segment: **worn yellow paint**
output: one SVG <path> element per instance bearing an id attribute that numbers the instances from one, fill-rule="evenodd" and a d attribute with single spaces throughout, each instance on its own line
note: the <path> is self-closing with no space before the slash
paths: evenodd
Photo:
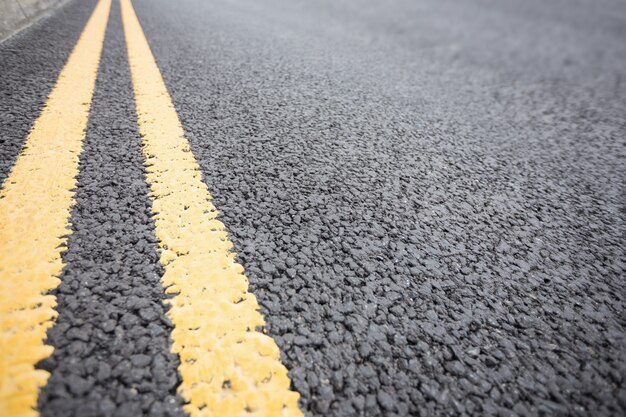
<path id="1" fill-rule="evenodd" d="M 111 0 L 100 0 L 90 18 L 48 98 L 47 102 L 26 140 L 24 148 L 0 191 L 0 416 L 22 417 L 39 415 L 35 409 L 39 388 L 45 384 L 49 375 L 46 371 L 35 369 L 35 364 L 52 353 L 53 348 L 44 344 L 47 330 L 56 316 L 54 296 L 46 293 L 58 286 L 62 266 L 61 254 L 69 231 L 69 220 L 78 170 L 78 165 L 110 9 Z"/>
<path id="2" fill-rule="evenodd" d="M 191 417 L 260 416 L 272 417 L 303 416 L 297 405 L 299 394 L 291 390 L 286 368 L 281 364 L 279 351 L 273 339 L 261 331 L 264 322 L 254 295 L 248 292 L 248 282 L 241 265 L 237 264 L 224 225 L 217 219 L 218 214 L 183 131 L 179 119 L 130 0 L 120 0 L 140 130 L 146 159 L 146 174 L 151 190 L 156 232 L 161 248 L 161 261 L 165 270 L 162 281 L 168 292 L 174 294 L 168 314 L 175 326 L 172 333 L 173 351 L 180 356 L 182 381 L 179 392 L 188 403 L 184 408 Z"/>

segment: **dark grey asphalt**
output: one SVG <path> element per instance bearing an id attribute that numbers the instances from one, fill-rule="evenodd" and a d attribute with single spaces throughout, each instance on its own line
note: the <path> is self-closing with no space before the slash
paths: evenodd
<path id="1" fill-rule="evenodd" d="M 38 397 L 42 417 L 89 417 L 102 416 L 125 417 L 148 415 L 157 417 L 184 416 L 180 407 L 182 400 L 176 396 L 178 357 L 170 352 L 171 323 L 165 318 L 164 293 L 159 281 L 162 271 L 158 261 L 157 245 L 144 176 L 143 158 L 135 113 L 133 93 L 118 2 L 114 2 L 110 18 L 81 160 L 75 206 L 72 215 L 72 232 L 63 259 L 68 266 L 61 277 L 62 283 L 54 293 L 57 298 L 59 315 L 56 324 L 48 333 L 48 341 L 54 348 L 54 354 L 39 365 L 52 373 L 48 383 Z"/>
<path id="2" fill-rule="evenodd" d="M 626 3 L 618 0 L 539 1 L 487 0 L 351 1 L 255 0 L 134 0 L 134 4 L 196 156 L 268 323 L 268 333 L 276 338 L 306 416 L 626 416 Z M 45 365 L 54 371 L 40 401 L 43 416 L 80 415 L 85 400 L 108 395 L 119 416 L 137 416 L 137 406 L 150 416 L 148 398 L 178 405 L 169 382 L 134 388 L 161 375 L 175 376 L 176 358 L 166 354 L 168 324 L 154 321 L 141 336 L 141 312 L 128 305 L 136 294 L 156 311 L 162 308 L 154 237 L 151 225 L 118 12 L 112 14 L 86 145 L 66 269 L 59 293 L 59 324 L 49 334 L 58 351 Z M 47 93 L 32 83 L 19 86 L 20 65 L 41 69 L 42 89 L 49 89 L 59 65 L 73 29 L 85 22 L 86 7 L 74 2 L 60 13 L 0 45 L 1 110 L 23 105 L 18 119 L 2 117 L 2 161 L 13 161 L 25 128 Z M 72 374 L 88 381 L 98 377 L 89 356 L 104 360 L 108 354 L 121 371 L 84 392 L 71 394 Z M 14 46 L 34 44 L 45 30 L 60 59 L 48 65 L 36 50 L 16 51 Z M 70 333 L 87 332 L 95 353 L 72 354 Z M 133 354 L 148 352 L 153 365 L 121 365 Z M 121 336 L 97 329 L 108 314 Z M 102 408 L 92 407 L 90 415 L 112 415 Z"/>
<path id="3" fill-rule="evenodd" d="M 93 4 L 86 2 L 80 2 L 70 7 L 62 7 L 52 16 L 36 23 L 26 30 L 0 44 L 0 183 L 4 182 L 25 140 L 29 130 L 44 104 L 80 34 L 93 8 Z"/>

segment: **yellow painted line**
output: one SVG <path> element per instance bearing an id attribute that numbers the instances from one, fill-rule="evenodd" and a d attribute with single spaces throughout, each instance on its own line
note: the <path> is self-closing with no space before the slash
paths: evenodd
<path id="1" fill-rule="evenodd" d="M 39 388 L 45 384 L 49 376 L 48 372 L 35 369 L 35 364 L 52 353 L 53 348 L 44 344 L 46 333 L 57 314 L 54 309 L 56 302 L 55 297 L 46 293 L 58 286 L 62 266 L 61 253 L 69 231 L 69 219 L 74 195 L 75 179 L 97 73 L 110 8 L 111 0 L 100 0 L 93 12 L 47 100 L 46 104 L 26 140 L 24 148 L 0 192 L 0 416 L 13 417 L 37 416 L 36 405 Z"/>
<path id="2" fill-rule="evenodd" d="M 255 296 L 248 292 L 248 282 L 241 265 L 237 264 L 224 225 L 217 219 L 218 214 L 181 126 L 179 119 L 130 0 L 120 0 L 135 96 L 139 124 L 146 161 L 146 174 L 151 190 L 156 231 L 161 246 L 161 261 L 165 271 L 162 280 L 167 292 L 175 294 L 168 314 L 175 327 L 172 333 L 173 351 L 179 354 L 181 362 L 179 369 L 182 379 L 179 392 L 188 403 L 183 409 L 192 417 L 269 416 L 303 416 L 297 405 L 299 394 L 291 390 L 286 368 L 280 362 L 279 351 L 273 339 L 259 330 L 264 324 Z"/>

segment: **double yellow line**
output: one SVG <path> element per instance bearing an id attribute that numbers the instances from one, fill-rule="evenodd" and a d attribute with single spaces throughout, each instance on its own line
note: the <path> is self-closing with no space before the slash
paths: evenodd
<path id="1" fill-rule="evenodd" d="M 290 382 L 274 341 L 260 330 L 264 324 L 255 296 L 248 292 L 248 281 L 234 254 L 224 226 L 217 218 L 218 214 L 180 123 L 179 119 L 130 0 L 120 0 L 139 125 L 146 159 L 146 178 L 150 186 L 156 232 L 161 248 L 161 262 L 164 267 L 163 285 L 168 293 L 174 294 L 168 314 L 175 326 L 172 335 L 172 350 L 180 356 L 181 384 L 178 391 L 186 402 L 184 409 L 190 416 L 303 416 L 297 405 L 299 394 L 289 390 Z M 61 253 L 66 242 L 80 156 L 112 0 L 100 0 L 26 141 L 23 151 L 0 191 L 0 378 L 0 416 L 38 416 L 36 406 L 38 391 L 48 380 L 48 372 L 35 369 L 36 363 L 52 353 L 52 347 L 45 345 L 46 330 L 54 324 L 56 299 L 47 293 L 58 286 L 62 268 Z"/>

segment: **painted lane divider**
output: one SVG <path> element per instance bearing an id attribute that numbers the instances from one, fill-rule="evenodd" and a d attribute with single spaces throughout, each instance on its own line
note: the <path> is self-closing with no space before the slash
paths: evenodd
<path id="1" fill-rule="evenodd" d="M 120 0 L 140 130 L 146 159 L 146 177 L 151 189 L 156 235 L 160 241 L 161 259 L 165 271 L 162 280 L 167 292 L 174 294 L 168 314 L 175 326 L 172 333 L 173 351 L 180 355 L 182 381 L 179 392 L 188 403 L 184 408 L 191 417 L 260 416 L 274 417 L 303 416 L 297 405 L 299 394 L 291 390 L 286 368 L 280 363 L 279 350 L 272 338 L 258 330 L 264 323 L 255 296 L 248 292 L 248 281 L 241 266 L 237 263 L 224 226 L 219 220 L 208 189 L 202 178 L 198 164 L 191 151 L 175 109 L 130 0 Z"/>
<path id="2" fill-rule="evenodd" d="M 22 417 L 37 416 L 36 405 L 39 388 L 45 384 L 49 376 L 48 372 L 35 369 L 35 364 L 52 353 L 53 347 L 44 344 L 47 330 L 57 315 L 55 297 L 46 293 L 57 287 L 62 267 L 61 253 L 69 232 L 69 221 L 78 171 L 78 166 L 110 10 L 111 0 L 100 0 L 95 8 L 33 127 L 26 140 L 23 151 L 17 160 L 0 193 L 0 416 Z"/>

